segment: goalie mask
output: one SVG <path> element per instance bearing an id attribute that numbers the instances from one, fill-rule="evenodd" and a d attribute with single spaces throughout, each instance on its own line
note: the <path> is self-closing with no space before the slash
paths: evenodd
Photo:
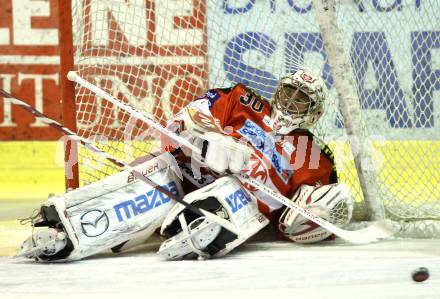
<path id="1" fill-rule="evenodd" d="M 281 78 L 280 82 L 271 100 L 272 111 L 273 129 L 276 133 L 283 134 L 287 134 L 296 129 L 307 129 L 313 126 L 319 119 L 323 112 L 323 104 L 327 96 L 327 89 L 322 78 L 314 75 L 309 72 L 303 70 L 299 70 L 293 74 L 288 74 Z"/>

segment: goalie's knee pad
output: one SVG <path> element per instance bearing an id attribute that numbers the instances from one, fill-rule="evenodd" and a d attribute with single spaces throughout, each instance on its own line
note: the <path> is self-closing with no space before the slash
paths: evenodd
<path id="1" fill-rule="evenodd" d="M 302 207 L 307 208 L 310 212 L 319 216 L 337 226 L 342 227 L 348 224 L 352 217 L 353 203 L 353 199 L 350 192 L 345 184 L 341 183 L 327 185 L 316 187 L 305 185 L 301 185 L 292 198 L 293 201 Z M 324 240 L 329 237 L 331 233 L 310 220 L 306 218 L 294 210 L 286 208 L 282 214 L 279 221 L 279 230 L 288 238 L 299 243 L 312 243 Z"/>
<path id="2" fill-rule="evenodd" d="M 194 213 L 180 204 L 176 204 L 167 216 L 162 225 L 161 233 L 169 238 L 161 246 L 158 253 L 165 259 L 171 260 L 198 257 L 219 257 L 223 256 L 255 234 L 269 223 L 268 219 L 259 212 L 255 198 L 246 191 L 234 177 L 223 177 L 204 187 L 185 196 L 184 201 L 211 213 L 214 217 L 209 219 Z"/>

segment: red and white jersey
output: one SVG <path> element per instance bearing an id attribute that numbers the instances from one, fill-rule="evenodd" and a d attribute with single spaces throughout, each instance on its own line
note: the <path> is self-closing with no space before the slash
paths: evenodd
<path id="1" fill-rule="evenodd" d="M 291 198 L 298 187 L 303 184 L 316 185 L 336 182 L 336 174 L 331 156 L 331 152 L 326 146 L 322 149 L 313 142 L 313 135 L 306 130 L 294 131 L 288 135 L 280 136 L 275 135 L 272 130 L 269 103 L 242 84 L 238 84 L 233 87 L 224 89 L 219 88 L 208 90 L 204 96 L 193 102 L 188 106 L 196 109 L 204 114 L 210 115 L 218 119 L 223 130 L 237 139 L 242 139 L 254 148 L 258 159 L 252 159 L 248 174 L 258 180 L 287 197 Z M 249 188 L 259 200 L 260 209 L 264 213 L 269 213 L 282 207 L 280 203 L 268 197 L 259 191 Z"/>

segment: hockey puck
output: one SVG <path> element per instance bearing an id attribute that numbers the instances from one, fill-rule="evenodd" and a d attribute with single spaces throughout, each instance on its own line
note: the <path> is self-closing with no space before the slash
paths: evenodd
<path id="1" fill-rule="evenodd" d="M 412 273 L 412 279 L 416 282 L 422 282 L 428 279 L 429 277 L 429 273 L 428 269 L 424 267 L 422 267 L 415 269 Z"/>

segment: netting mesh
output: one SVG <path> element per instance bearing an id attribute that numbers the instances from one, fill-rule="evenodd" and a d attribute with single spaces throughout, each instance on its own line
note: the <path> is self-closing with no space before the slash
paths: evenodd
<path id="1" fill-rule="evenodd" d="M 73 0 L 74 55 L 76 71 L 84 78 L 125 102 L 151 115 L 163 124 L 184 105 L 195 99 L 209 87 L 227 87 L 239 82 L 246 84 L 267 99 L 271 97 L 279 78 L 284 74 L 303 67 L 314 70 L 322 75 L 330 91 L 330 99 L 325 103 L 326 111 L 314 132 L 333 148 L 341 180 L 349 186 L 355 197 L 355 218 L 360 219 L 368 217 L 353 160 L 353 153 L 346 140 L 367 147 L 374 163 L 365 166 L 372 168 L 380 199 L 384 203 L 387 217 L 403 221 L 428 219 L 433 221 L 416 226 L 420 232 L 427 232 L 440 216 L 440 140 L 440 123 L 438 107 L 440 92 L 440 2 L 433 0 L 406 0 L 336 1 L 336 16 L 343 38 L 343 47 L 350 60 L 355 80 L 355 87 L 362 110 L 361 121 L 367 139 L 358 139 L 347 136 L 339 109 L 332 75 L 327 62 L 327 55 L 310 0 L 293 1 L 185 0 Z M 93 139 L 105 150 L 127 162 L 158 149 L 160 141 L 142 124 L 96 97 L 86 89 L 77 87 L 76 91 L 78 131 L 80 135 Z M 88 184 L 119 170 L 97 156 L 82 149 L 80 153 L 80 184 Z"/>

